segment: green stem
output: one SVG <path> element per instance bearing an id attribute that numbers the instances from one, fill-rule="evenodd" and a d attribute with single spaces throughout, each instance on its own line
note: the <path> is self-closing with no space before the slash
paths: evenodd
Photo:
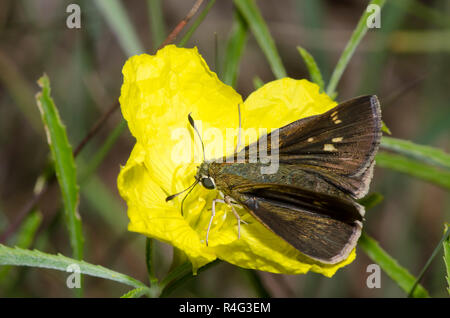
<path id="1" fill-rule="evenodd" d="M 146 258 L 147 270 L 149 278 L 150 285 L 153 286 L 157 286 L 158 284 L 158 279 L 157 279 L 154 271 L 153 260 L 154 241 L 150 238 L 146 238 Z"/>

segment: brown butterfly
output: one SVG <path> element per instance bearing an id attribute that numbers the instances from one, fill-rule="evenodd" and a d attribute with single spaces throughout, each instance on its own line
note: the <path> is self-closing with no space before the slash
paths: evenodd
<path id="1" fill-rule="evenodd" d="M 355 246 L 361 233 L 365 209 L 354 200 L 362 198 L 368 191 L 374 168 L 374 157 L 378 149 L 381 136 L 381 116 L 380 105 L 375 95 L 358 97 L 342 103 L 325 113 L 298 120 L 261 137 L 257 142 L 238 151 L 238 146 L 232 157 L 237 160 L 204 161 L 199 167 L 193 184 L 184 191 L 168 197 L 167 201 L 188 190 L 192 191 L 196 184 L 201 183 L 206 189 L 217 189 L 224 197 L 213 201 L 211 220 L 207 232 L 207 242 L 212 219 L 215 213 L 215 205 L 219 202 L 228 204 L 238 219 L 238 235 L 240 235 L 240 225 L 242 221 L 233 205 L 239 205 L 243 207 L 261 223 L 302 253 L 315 260 L 329 264 L 334 264 L 346 259 Z M 278 168 L 274 173 L 264 174 L 261 169 L 269 165 L 263 160 L 261 148 L 257 146 L 262 137 L 266 141 L 267 151 L 271 154 L 276 153 L 279 163 Z M 200 138 L 200 135 L 190 114 L 189 121 Z M 276 134 L 278 138 L 277 144 L 272 144 L 272 138 Z"/>

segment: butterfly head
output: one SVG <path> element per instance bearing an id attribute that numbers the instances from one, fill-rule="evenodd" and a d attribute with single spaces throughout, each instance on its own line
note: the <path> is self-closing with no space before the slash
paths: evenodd
<path id="1" fill-rule="evenodd" d="M 216 185 L 214 179 L 210 176 L 209 169 L 209 165 L 207 162 L 203 162 L 198 168 L 196 179 L 199 182 L 207 189 L 208 189 L 212 190 L 216 188 Z"/>

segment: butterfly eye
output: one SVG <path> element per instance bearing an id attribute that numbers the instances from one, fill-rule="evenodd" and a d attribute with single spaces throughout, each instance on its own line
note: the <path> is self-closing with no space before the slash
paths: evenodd
<path id="1" fill-rule="evenodd" d="M 211 180 L 213 179 L 209 177 L 205 177 L 201 179 L 201 182 L 203 186 L 207 189 L 215 189 L 215 185 L 213 180 Z"/>

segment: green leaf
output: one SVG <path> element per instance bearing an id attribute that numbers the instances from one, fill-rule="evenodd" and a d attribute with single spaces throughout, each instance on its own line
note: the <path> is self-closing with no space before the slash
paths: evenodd
<path id="1" fill-rule="evenodd" d="M 444 240 L 443 244 L 444 250 L 444 260 L 446 267 L 446 271 L 447 275 L 446 277 L 448 286 L 447 290 L 450 296 L 450 237 L 448 237 Z M 448 224 L 445 224 L 445 232 L 448 232 L 449 230 Z"/>
<path id="2" fill-rule="evenodd" d="M 131 277 L 98 265 L 94 265 L 89 263 L 64 256 L 60 254 L 55 255 L 42 252 L 38 250 L 29 250 L 16 247 L 14 248 L 8 247 L 0 244 L 0 265 L 25 266 L 52 269 L 62 271 L 67 271 L 68 266 L 75 264 L 79 266 L 80 270 L 80 273 L 92 276 L 106 279 L 114 281 L 137 288 L 145 288 L 149 289 L 145 284 Z"/>
<path id="3" fill-rule="evenodd" d="M 47 136 L 47 140 L 50 148 L 57 178 L 59 183 L 62 195 L 66 220 L 66 224 L 69 231 L 70 241 L 74 257 L 79 260 L 83 258 L 83 238 L 81 220 L 78 210 L 78 190 L 75 165 L 72 150 L 68 140 L 65 128 L 61 121 L 58 111 L 50 95 L 51 92 L 49 78 L 44 74 L 37 82 L 43 90 L 36 95 L 36 99 Z"/>
<path id="4" fill-rule="evenodd" d="M 239 69 L 239 63 L 244 50 L 247 39 L 248 28 L 247 24 L 240 13 L 235 10 L 233 17 L 233 24 L 230 37 L 228 41 L 225 56 L 225 63 L 223 68 L 223 72 L 222 79 L 224 83 L 235 87 L 238 75 Z"/>
<path id="5" fill-rule="evenodd" d="M 149 17 L 151 27 L 152 41 L 154 49 L 158 48 L 163 42 L 166 37 L 166 30 L 164 20 L 163 12 L 161 6 L 161 0 L 147 0 Z"/>
<path id="6" fill-rule="evenodd" d="M 210 10 L 214 4 L 216 0 L 210 0 L 203 11 L 201 13 L 196 19 L 192 25 L 180 41 L 179 44 L 180 47 L 183 47 L 191 37 L 196 30 L 203 21 Z"/>
<path id="7" fill-rule="evenodd" d="M 287 76 L 286 71 L 276 48 L 275 43 L 264 20 L 255 3 L 253 0 L 234 0 L 235 5 L 247 22 L 257 42 L 265 55 L 276 78 L 282 78 Z"/>
<path id="8" fill-rule="evenodd" d="M 424 162 L 437 165 L 446 168 L 450 168 L 450 154 L 449 154 L 438 148 L 431 147 L 429 146 L 416 144 L 410 141 L 394 138 L 384 136 L 381 140 L 381 148 L 384 149 L 393 151 Z"/>
<path id="9" fill-rule="evenodd" d="M 327 94 L 331 96 L 335 93 L 338 83 L 341 78 L 344 71 L 355 51 L 360 42 L 366 33 L 368 29 L 367 24 L 367 18 L 374 13 L 366 9 L 362 15 L 358 23 L 338 62 L 332 74 L 326 90 Z M 368 7 L 372 5 L 377 5 L 381 8 L 385 5 L 386 0 L 373 0 L 369 3 Z"/>
<path id="10" fill-rule="evenodd" d="M 314 83 L 318 84 L 320 88 L 320 92 L 324 92 L 324 87 L 325 85 L 323 80 L 322 75 L 318 66 L 312 55 L 300 46 L 296 46 L 298 51 L 302 57 L 307 67 L 310 74 L 311 79 Z"/>
<path id="11" fill-rule="evenodd" d="M 145 52 L 137 35 L 122 3 L 118 0 L 95 0 L 96 5 L 105 18 L 108 24 L 118 39 L 120 45 L 124 51 L 129 56 L 140 54 Z"/>
<path id="12" fill-rule="evenodd" d="M 431 182 L 447 189 L 450 189 L 450 171 L 436 168 L 425 163 L 412 159 L 406 157 L 402 155 L 393 154 L 381 151 L 379 151 L 376 156 L 376 162 L 379 167 L 387 168 L 407 174 L 426 181 Z"/>
<path id="13" fill-rule="evenodd" d="M 379 246 L 378 242 L 364 233 L 360 237 L 358 244 L 372 260 L 378 264 L 390 278 L 398 284 L 400 288 L 404 290 L 407 294 L 411 290 L 416 280 L 414 276 L 409 273 L 408 270 L 399 265 L 397 261 L 394 259 Z M 429 297 L 428 293 L 421 285 L 417 285 L 417 288 L 414 290 L 413 297 L 417 297 L 422 298 Z"/>

